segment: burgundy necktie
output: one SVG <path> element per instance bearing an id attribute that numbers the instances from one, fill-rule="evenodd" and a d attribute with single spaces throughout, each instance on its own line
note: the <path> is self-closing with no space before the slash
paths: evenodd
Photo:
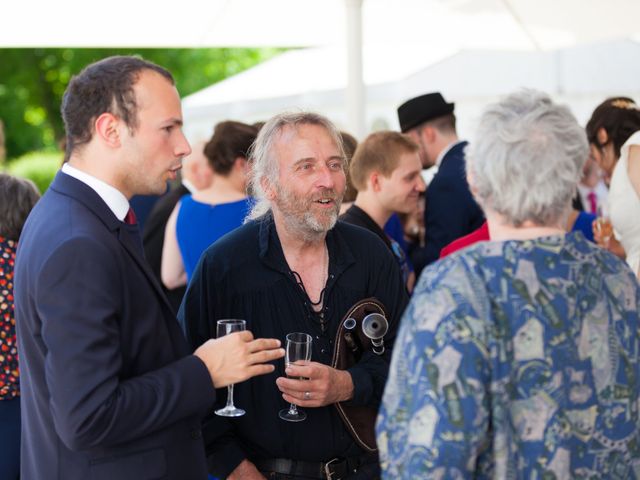
<path id="1" fill-rule="evenodd" d="M 127 224 L 132 225 L 138 224 L 137 223 L 137 219 L 135 213 L 132 208 L 129 208 L 129 209 L 123 221 Z"/>
<path id="2" fill-rule="evenodd" d="M 597 208 L 596 195 L 594 191 L 588 193 L 587 198 L 589 200 L 590 212 L 594 214 L 598 213 L 597 212 Z"/>

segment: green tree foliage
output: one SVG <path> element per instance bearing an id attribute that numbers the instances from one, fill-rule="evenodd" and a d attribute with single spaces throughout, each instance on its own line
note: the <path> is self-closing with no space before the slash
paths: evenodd
<path id="1" fill-rule="evenodd" d="M 54 149 L 63 137 L 64 131 L 59 109 L 63 93 L 70 78 L 88 64 L 111 55 L 139 55 L 169 69 L 174 75 L 181 96 L 187 95 L 250 67 L 278 53 L 279 49 L 222 48 L 210 49 L 93 49 L 49 48 L 31 49 L 0 49 L 0 119 L 4 122 L 6 141 L 7 159 L 15 158 L 29 151 L 40 149 Z"/>
<path id="2" fill-rule="evenodd" d="M 28 178 L 34 182 L 41 194 L 45 192 L 53 180 L 63 161 L 63 152 L 32 152 L 15 159 L 11 163 L 8 169 L 9 173 L 21 178 Z"/>

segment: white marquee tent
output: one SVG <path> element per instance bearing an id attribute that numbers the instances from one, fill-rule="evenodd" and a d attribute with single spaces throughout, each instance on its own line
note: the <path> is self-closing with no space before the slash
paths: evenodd
<path id="1" fill-rule="evenodd" d="M 631 40 L 619 40 L 552 51 L 526 51 L 433 49 L 422 51 L 414 46 L 380 44 L 364 48 L 364 77 L 367 110 L 365 120 L 366 131 L 397 127 L 396 107 L 405 100 L 428 91 L 441 91 L 447 100 L 455 102 L 461 135 L 470 134 L 475 119 L 484 105 L 500 96 L 520 88 L 534 88 L 548 92 L 556 99 L 568 104 L 581 122 L 585 122 L 595 106 L 607 96 L 624 94 L 640 99 L 640 61 L 640 44 Z M 208 138 L 215 123 L 228 118 L 248 122 L 264 120 L 276 113 L 286 110 L 308 109 L 320 112 L 330 117 L 342 128 L 349 130 L 344 101 L 344 90 L 347 83 L 345 62 L 335 60 L 345 53 L 337 47 L 321 47 L 291 51 L 185 98 L 183 105 L 188 136 L 192 139 Z"/>
<path id="2" fill-rule="evenodd" d="M 468 48 L 535 50 L 539 51 L 608 39 L 627 37 L 639 33 L 640 4 L 638 0 L 260 0 L 182 0 L 177 3 L 164 3 L 148 0 L 115 0 L 90 8 L 85 0 L 25 0 L 4 2 L 0 11 L 0 47 L 86 46 L 171 47 L 268 46 L 335 46 L 341 51 L 328 68 L 334 71 L 345 69 L 347 81 L 341 94 L 343 107 L 350 130 L 362 134 L 366 129 L 363 123 L 370 100 L 365 101 L 363 69 L 370 70 L 377 59 L 361 47 L 377 43 L 405 44 L 417 48 L 412 57 L 417 67 L 423 65 L 423 56 L 433 59 L 432 50 L 439 51 L 443 45 L 456 51 Z M 403 50 L 395 55 L 406 55 Z"/>

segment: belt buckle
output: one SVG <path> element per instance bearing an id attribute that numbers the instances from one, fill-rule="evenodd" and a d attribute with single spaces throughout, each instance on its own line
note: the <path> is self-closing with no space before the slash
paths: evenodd
<path id="1" fill-rule="evenodd" d="M 341 459 L 338 457 L 336 457 L 325 463 L 323 469 L 327 480 L 340 480 L 338 479 L 334 479 L 335 472 L 331 471 L 330 467 L 332 463 L 336 463 Z"/>

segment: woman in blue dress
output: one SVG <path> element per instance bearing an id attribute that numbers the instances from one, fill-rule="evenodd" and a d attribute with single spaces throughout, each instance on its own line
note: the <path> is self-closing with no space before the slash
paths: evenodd
<path id="1" fill-rule="evenodd" d="M 233 121 L 225 121 L 216 125 L 213 136 L 205 146 L 204 152 L 214 173 L 213 181 L 210 187 L 192 194 L 184 195 L 176 206 L 167 223 L 162 256 L 161 274 L 163 283 L 167 288 L 172 289 L 186 284 L 195 268 L 202 253 L 219 238 L 241 225 L 250 208 L 251 200 L 246 191 L 247 159 L 248 151 L 257 135 L 258 129 L 250 125 Z"/>

